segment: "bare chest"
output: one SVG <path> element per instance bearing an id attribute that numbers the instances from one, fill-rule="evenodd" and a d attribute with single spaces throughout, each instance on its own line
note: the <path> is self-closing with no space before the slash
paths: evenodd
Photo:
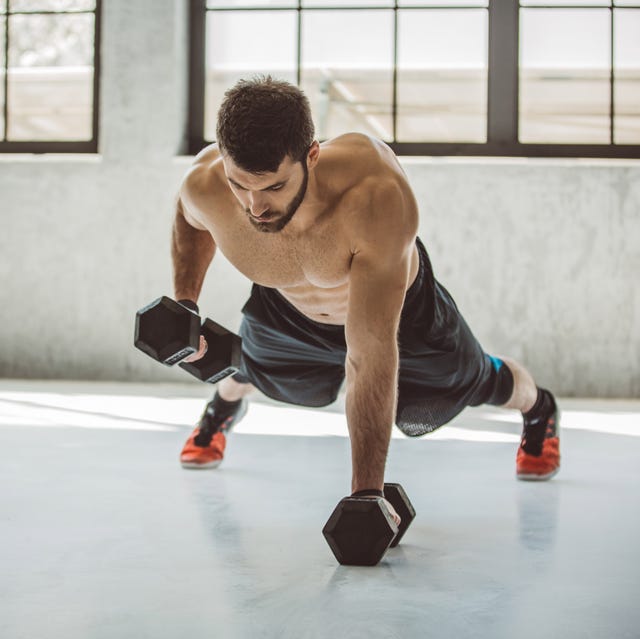
<path id="1" fill-rule="evenodd" d="M 241 272 L 252 281 L 263 286 L 281 289 L 310 285 L 322 288 L 333 288 L 344 283 L 348 277 L 350 258 L 348 248 L 342 246 L 340 240 L 315 233 L 311 236 L 296 240 L 279 237 L 274 234 L 264 234 L 250 230 L 243 234 L 225 233 L 216 236 L 216 243 L 227 259 Z"/>
<path id="2" fill-rule="evenodd" d="M 348 243 L 335 224 L 323 223 L 294 239 L 281 233 L 261 233 L 248 226 L 244 228 L 221 227 L 212 229 L 218 248 L 233 265 L 250 280 L 262 286 L 278 289 L 288 301 L 304 314 L 317 321 L 335 324 L 345 323 L 348 294 L 348 284 L 351 255 Z"/>

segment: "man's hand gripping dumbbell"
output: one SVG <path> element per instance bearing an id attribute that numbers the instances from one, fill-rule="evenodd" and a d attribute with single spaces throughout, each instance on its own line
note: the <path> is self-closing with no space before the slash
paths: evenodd
<path id="1" fill-rule="evenodd" d="M 157 361 L 169 366 L 177 364 L 189 373 L 202 381 L 214 383 L 239 371 L 241 352 L 241 338 L 208 318 L 201 323 L 196 304 L 188 300 L 174 301 L 164 295 L 138 311 L 136 315 L 135 334 L 135 346 Z"/>

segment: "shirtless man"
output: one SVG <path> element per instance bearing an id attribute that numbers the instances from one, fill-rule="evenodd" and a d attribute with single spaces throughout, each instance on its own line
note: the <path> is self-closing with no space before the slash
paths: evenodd
<path id="1" fill-rule="evenodd" d="M 240 82 L 228 91 L 218 115 L 217 144 L 206 147 L 195 159 L 181 186 L 173 231 L 172 249 L 175 297 L 195 310 L 207 269 L 218 247 L 231 263 L 254 283 L 249 301 L 244 305 L 240 334 L 243 339 L 242 372 L 224 379 L 180 455 L 184 467 L 215 467 L 222 461 L 228 429 L 244 415 L 247 395 L 254 386 L 270 397 L 297 405 L 322 406 L 334 401 L 346 375 L 346 412 L 352 452 L 352 493 L 382 495 L 385 465 L 393 422 L 407 435 L 420 436 L 445 424 L 468 405 L 487 403 L 521 410 L 525 427 L 517 456 L 517 476 L 521 479 L 549 479 L 559 468 L 557 409 L 551 392 L 538 388 L 525 367 L 510 359 L 485 355 L 445 288 L 434 277 L 426 250 L 417 237 L 419 208 L 397 158 L 386 144 L 361 134 L 347 134 L 321 144 L 315 140 L 308 100 L 297 87 L 268 78 Z"/>

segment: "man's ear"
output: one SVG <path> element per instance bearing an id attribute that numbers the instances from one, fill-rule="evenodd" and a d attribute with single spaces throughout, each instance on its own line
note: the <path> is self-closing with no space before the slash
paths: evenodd
<path id="1" fill-rule="evenodd" d="M 308 169 L 312 169 L 317 165 L 319 158 L 320 150 L 320 146 L 318 140 L 314 140 L 309 149 L 307 156 L 307 165 Z"/>

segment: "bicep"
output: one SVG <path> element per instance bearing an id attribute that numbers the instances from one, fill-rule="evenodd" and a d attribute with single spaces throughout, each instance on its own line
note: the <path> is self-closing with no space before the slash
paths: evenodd
<path id="1" fill-rule="evenodd" d="M 177 217 L 181 217 L 190 226 L 199 231 L 209 231 L 205 223 L 206 217 L 205 209 L 209 207 L 213 200 L 208 185 L 211 181 L 211 172 L 207 172 L 206 168 L 196 162 L 184 177 L 178 192 L 177 205 Z"/>
<path id="2" fill-rule="evenodd" d="M 207 231 L 206 227 L 200 223 L 185 204 L 183 194 L 179 194 L 177 198 L 176 207 L 176 223 L 183 220 L 190 226 L 201 231 Z"/>
<path id="3" fill-rule="evenodd" d="M 365 232 L 366 237 L 359 242 L 358 250 L 353 254 L 350 273 L 349 297 L 345 332 L 349 357 L 361 359 L 378 347 L 384 348 L 397 343 L 397 333 L 409 277 L 415 241 L 415 232 L 411 212 L 406 216 L 400 208 L 400 214 L 396 216 L 390 214 L 370 221 Z"/>
<path id="4" fill-rule="evenodd" d="M 408 257 L 402 256 L 392 264 L 382 264 L 374 258 L 359 254 L 352 259 L 348 308 L 345 331 L 347 345 L 350 355 L 365 355 L 373 347 L 395 340 L 406 289 L 408 274 Z"/>

